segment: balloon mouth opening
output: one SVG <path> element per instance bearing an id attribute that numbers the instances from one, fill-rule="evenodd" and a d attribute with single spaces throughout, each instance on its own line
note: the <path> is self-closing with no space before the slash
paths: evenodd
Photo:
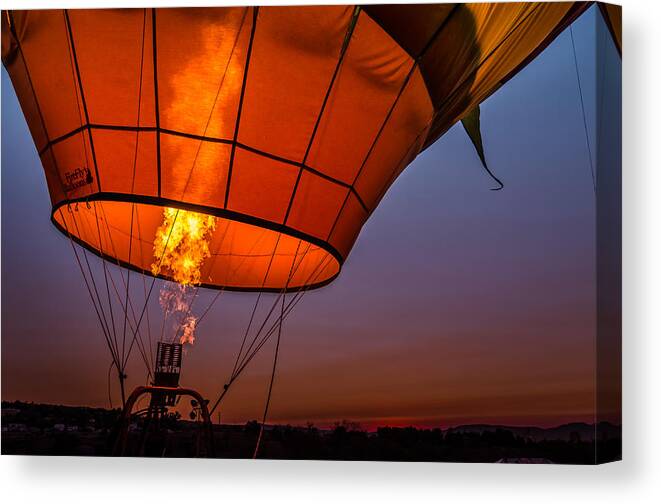
<path id="1" fill-rule="evenodd" d="M 115 265 L 167 280 L 177 281 L 177 275 L 168 267 L 164 267 L 164 247 L 173 246 L 178 227 L 186 218 L 196 214 L 209 223 L 209 230 L 204 236 L 205 254 L 200 262 L 196 285 L 206 288 L 236 291 L 292 292 L 319 288 L 328 284 L 338 276 L 343 260 L 339 253 L 328 243 L 285 226 L 228 211 L 157 198 L 145 198 L 123 195 L 99 196 L 62 202 L 54 206 L 51 219 L 58 230 L 89 251 Z M 174 221 L 165 222 L 164 217 L 169 212 Z M 161 232 L 161 245 L 156 247 Z"/>

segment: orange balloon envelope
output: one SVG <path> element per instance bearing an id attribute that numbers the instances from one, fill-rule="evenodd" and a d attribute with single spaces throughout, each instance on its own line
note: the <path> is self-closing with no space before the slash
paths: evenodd
<path id="1" fill-rule="evenodd" d="M 52 219 L 56 227 L 104 258 L 151 275 L 155 235 L 163 220 L 164 206 L 209 214 L 218 218 L 201 275 L 202 286 L 242 290 L 314 289 L 336 278 L 362 227 L 397 176 L 422 151 L 523 67 L 588 6 L 586 2 L 534 3 L 354 6 L 48 10 L 2 12 L 2 55 L 42 161 L 53 206 Z M 301 261 L 293 275 L 291 266 L 295 257 Z"/>

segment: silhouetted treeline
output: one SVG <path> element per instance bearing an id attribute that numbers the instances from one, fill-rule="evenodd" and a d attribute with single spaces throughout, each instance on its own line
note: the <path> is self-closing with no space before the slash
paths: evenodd
<path id="1" fill-rule="evenodd" d="M 375 460 L 380 461 L 410 461 L 431 462 L 435 461 L 460 462 L 496 462 L 502 459 L 536 459 L 554 463 L 575 464 L 594 464 L 595 445 L 593 440 L 582 441 L 578 435 L 569 440 L 533 440 L 517 436 L 505 429 L 487 430 L 480 433 L 474 432 L 446 431 L 431 429 L 380 427 L 374 434 L 359 430 L 350 430 L 342 425 L 338 425 L 328 433 L 323 433 L 313 428 L 301 428 L 286 426 L 273 426 L 271 430 L 265 433 L 260 453 L 263 458 L 285 459 Z M 621 442 L 618 437 L 601 441 L 600 448 L 601 457 L 599 462 L 619 460 L 621 451 Z M 234 453 L 236 457 L 249 456 L 245 453 Z"/>
<path id="2" fill-rule="evenodd" d="M 470 462 L 528 461 L 573 464 L 594 464 L 597 452 L 598 462 L 618 461 L 621 456 L 621 432 L 619 427 L 608 424 L 599 427 L 603 435 L 596 450 L 593 438 L 594 426 L 586 424 L 569 424 L 552 429 L 481 426 L 466 426 L 443 430 L 436 428 L 432 429 L 381 427 L 374 432 L 367 432 L 355 423 L 344 421 L 329 429 L 320 429 L 311 424 L 304 427 L 285 425 L 266 426 L 259 452 L 260 458 L 285 459 Z M 2 406 L 3 415 L 2 454 L 80 455 L 108 455 L 108 438 L 119 415 L 119 410 L 84 408 L 5 402 Z M 193 456 L 199 424 L 181 420 L 178 415 L 172 415 L 164 424 L 163 432 L 152 439 L 153 448 L 146 453 L 153 456 L 182 457 Z M 251 458 L 260 428 L 259 422 L 251 421 L 244 425 L 214 425 L 214 439 L 217 456 L 224 458 Z M 141 436 L 141 420 L 135 420 L 129 439 L 135 441 Z"/>

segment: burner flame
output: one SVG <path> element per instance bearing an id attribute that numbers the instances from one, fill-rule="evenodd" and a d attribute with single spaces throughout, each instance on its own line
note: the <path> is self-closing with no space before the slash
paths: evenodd
<path id="1" fill-rule="evenodd" d="M 172 278 L 176 284 L 165 284 L 161 290 L 159 301 L 164 313 L 164 318 L 174 317 L 177 322 L 175 338 L 181 333 L 179 340 L 182 344 L 194 344 L 197 318 L 190 313 L 191 304 L 194 298 L 190 288 L 201 284 L 201 271 L 204 261 L 211 255 L 209 243 L 216 226 L 216 217 L 195 212 L 166 207 L 163 212 L 163 222 L 156 231 L 154 242 L 154 262 L 151 266 L 151 270 L 154 275 L 164 274 Z"/>

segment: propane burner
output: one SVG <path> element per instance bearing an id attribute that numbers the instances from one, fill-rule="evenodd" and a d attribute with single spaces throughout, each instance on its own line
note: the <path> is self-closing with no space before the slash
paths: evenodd
<path id="1" fill-rule="evenodd" d="M 157 349 L 153 384 L 154 386 L 171 387 L 178 387 L 182 360 L 182 344 L 176 343 L 171 343 L 157 342 Z"/>

